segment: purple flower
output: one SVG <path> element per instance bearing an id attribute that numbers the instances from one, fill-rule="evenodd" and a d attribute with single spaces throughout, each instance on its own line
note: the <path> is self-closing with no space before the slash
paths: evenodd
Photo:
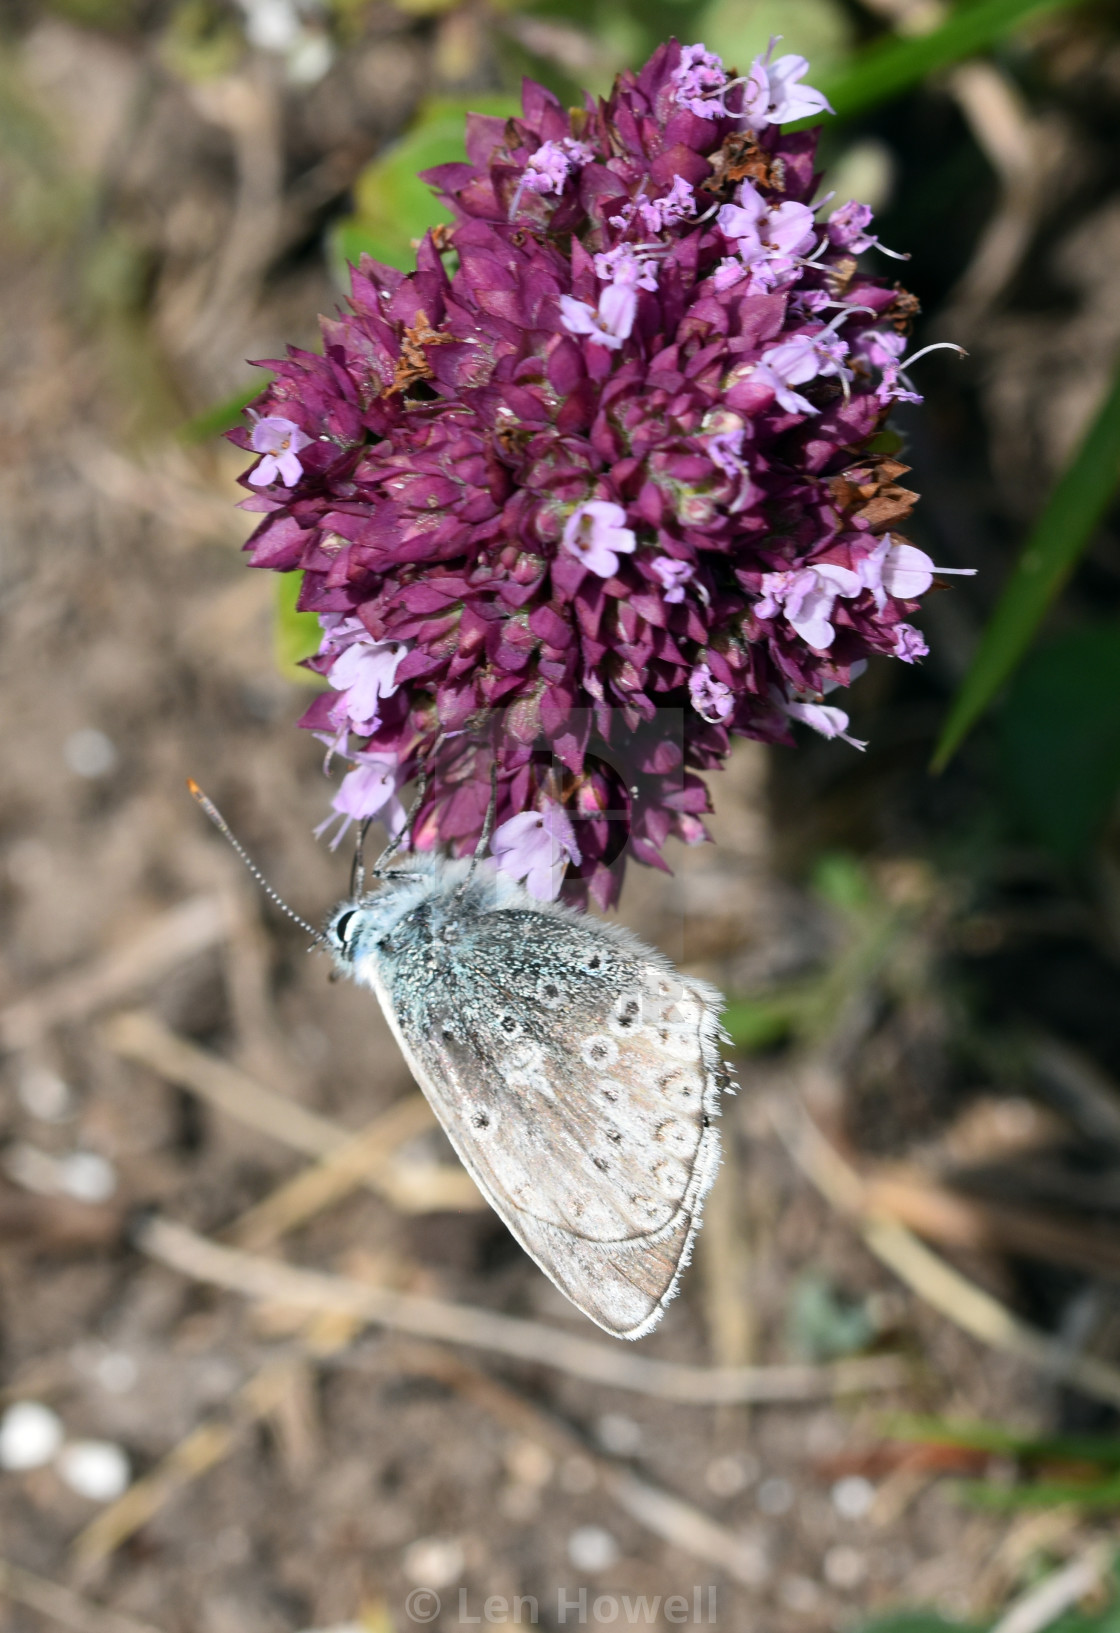
<path id="1" fill-rule="evenodd" d="M 728 80 L 721 58 L 707 51 L 702 44 L 681 48 L 679 64 L 673 75 L 676 102 L 697 116 L 706 120 L 713 120 L 726 114 L 719 94 Z"/>
<path id="2" fill-rule="evenodd" d="M 716 222 L 739 259 L 722 262 L 715 275 L 717 288 L 728 287 L 747 272 L 751 273 L 753 284 L 764 292 L 795 272 L 797 256 L 811 248 L 814 242 L 814 218 L 811 206 L 788 200 L 771 207 L 750 182 L 743 182 L 736 203 L 722 206 Z"/>
<path id="3" fill-rule="evenodd" d="M 761 586 L 764 598 L 755 605 L 756 616 L 773 619 L 781 611 L 799 637 L 816 650 L 828 649 L 836 636 L 831 620 L 834 603 L 838 596 L 853 596 L 859 593 L 862 581 L 857 573 L 839 564 L 823 562 L 799 569 L 763 575 Z"/>
<path id="4" fill-rule="evenodd" d="M 904 622 L 895 626 L 893 654 L 905 663 L 912 663 L 928 654 L 929 649 L 922 633 L 910 624 Z"/>
<path id="5" fill-rule="evenodd" d="M 663 599 L 667 605 L 680 604 L 685 600 L 685 585 L 694 577 L 694 569 L 689 563 L 668 557 L 659 557 L 650 563 L 650 567 L 662 585 L 665 593 Z"/>
<path id="6" fill-rule="evenodd" d="M 255 486 L 265 486 L 279 480 L 285 488 L 294 488 L 302 477 L 302 466 L 297 454 L 312 441 L 292 420 L 274 415 L 267 415 L 256 420 L 251 432 L 250 444 L 253 450 L 264 455 L 257 466 L 249 475 L 249 481 Z"/>
<path id="7" fill-rule="evenodd" d="M 344 777 L 332 802 L 332 810 L 342 819 L 330 843 L 330 849 L 336 849 L 353 822 L 359 822 L 384 813 L 391 834 L 399 833 L 407 814 L 396 795 L 402 780 L 396 755 L 374 752 L 359 752 L 350 756 L 356 766 Z M 335 817 L 329 817 L 314 830 L 317 837 L 328 829 Z"/>
<path id="8" fill-rule="evenodd" d="M 357 619 L 344 621 L 348 625 L 357 624 L 360 632 L 339 651 L 325 673 L 330 686 L 342 694 L 331 710 L 331 722 L 341 731 L 352 731 L 359 735 L 370 736 L 379 724 L 378 700 L 391 697 L 397 689 L 396 672 L 408 651 L 404 642 L 374 642 Z M 325 635 L 320 651 L 338 649 L 338 634 L 337 629 Z"/>
<path id="9" fill-rule="evenodd" d="M 827 223 L 827 230 L 830 241 L 838 248 L 853 254 L 859 254 L 878 243 L 878 239 L 865 231 L 874 217 L 870 207 L 850 200 L 831 214 Z"/>
<path id="10" fill-rule="evenodd" d="M 518 881 L 524 880 L 528 893 L 537 900 L 552 900 L 558 897 L 568 862 L 580 863 L 582 859 L 571 823 L 563 807 L 547 797 L 541 809 L 521 812 L 500 825 L 492 835 L 491 846 L 499 871 Z"/>
<path id="11" fill-rule="evenodd" d="M 871 593 L 879 610 L 883 610 L 888 596 L 905 601 L 916 600 L 930 589 L 935 573 L 963 576 L 975 576 L 976 569 L 954 569 L 937 567 L 926 553 L 905 541 L 896 542 L 887 533 L 862 560 L 858 569 L 861 582 Z"/>
<path id="12" fill-rule="evenodd" d="M 838 738 L 849 743 L 853 747 L 862 751 L 868 746 L 866 741 L 856 739 L 848 734 L 849 715 L 840 708 L 817 703 L 783 701 L 781 707 L 786 715 L 809 726 L 826 738 Z"/>
<path id="13" fill-rule="evenodd" d="M 773 124 L 781 124 L 833 110 L 821 92 L 799 83 L 808 71 L 809 64 L 806 58 L 793 54 L 783 55 L 774 61 L 770 61 L 777 39 L 772 39 L 767 52 L 754 60 L 747 78 L 743 101 L 743 115 L 752 131 L 761 132 Z"/>
<path id="14" fill-rule="evenodd" d="M 771 387 L 779 404 L 788 412 L 814 414 L 819 411 L 791 387 L 807 383 L 819 376 L 838 375 L 846 381 L 851 379 L 850 371 L 842 363 L 849 350 L 847 342 L 839 339 L 829 327 L 814 335 L 802 335 L 764 352 L 755 373 L 755 379 Z"/>
<path id="15" fill-rule="evenodd" d="M 713 723 L 723 722 L 734 710 L 734 700 L 729 686 L 713 677 L 708 665 L 702 663 L 693 670 L 689 677 L 688 685 L 693 706 L 703 719 Z"/>
<path id="16" fill-rule="evenodd" d="M 599 296 L 597 311 L 567 294 L 560 297 L 561 321 L 571 334 L 586 334 L 598 343 L 616 350 L 631 335 L 637 311 L 637 290 L 642 289 L 653 291 L 657 288 L 656 266 L 646 257 L 640 257 L 632 246 L 623 244 L 593 258 L 596 276 L 608 284 Z"/>
<path id="17" fill-rule="evenodd" d="M 609 501 L 593 500 L 579 505 L 568 518 L 563 529 L 562 541 L 564 549 L 580 560 L 587 569 L 601 578 L 611 578 L 619 571 L 619 553 L 629 554 L 635 550 L 637 541 L 634 533 L 624 525 L 628 516 L 622 506 Z"/>
<path id="18" fill-rule="evenodd" d="M 656 233 L 664 231 L 669 226 L 691 219 L 696 213 L 695 189 L 683 176 L 677 175 L 668 194 L 651 200 L 641 195 L 634 203 L 634 210 L 643 227 L 647 232 Z M 617 218 L 612 224 L 627 225 L 626 221 Z"/>

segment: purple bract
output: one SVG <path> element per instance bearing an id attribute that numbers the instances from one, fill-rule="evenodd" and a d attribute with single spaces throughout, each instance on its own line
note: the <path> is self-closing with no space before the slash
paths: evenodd
<path id="1" fill-rule="evenodd" d="M 816 221 L 815 132 L 782 135 L 780 124 L 826 107 L 801 58 L 765 56 L 739 78 L 703 48 L 670 42 L 603 100 L 569 113 L 541 86 L 526 81 L 520 118 L 468 117 L 467 159 L 426 175 L 457 218 L 424 238 L 411 276 L 365 259 L 353 274 L 350 310 L 323 323 L 324 355 L 290 350 L 235 442 L 263 456 L 246 476 L 261 523 L 247 545 L 254 565 L 304 574 L 299 606 L 321 614 L 324 643 L 310 664 L 328 683 L 303 720 L 352 764 L 334 804 L 342 823 L 381 813 L 400 826 L 399 791 L 424 767 L 428 786 L 409 843 L 466 853 L 477 843 L 496 766 L 498 805 L 493 854 L 539 894 L 558 890 L 566 862 L 569 895 L 613 900 L 625 855 L 657 867 L 667 837 L 700 842 L 709 799 L 696 771 L 719 767 L 733 734 L 788 742 L 790 719 L 846 738 L 847 714 L 822 700 L 876 653 L 913 663 L 926 647 L 909 620 L 936 569 L 894 530 L 917 497 L 897 483 L 906 468 L 874 448 L 892 401 L 914 397 L 903 368 L 913 297 L 861 270 L 855 254 L 872 245 L 869 210 L 851 203 Z"/>

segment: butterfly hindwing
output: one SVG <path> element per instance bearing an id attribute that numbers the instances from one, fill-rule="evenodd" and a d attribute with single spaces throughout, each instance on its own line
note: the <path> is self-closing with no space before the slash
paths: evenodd
<path id="1" fill-rule="evenodd" d="M 449 953 L 427 952 L 439 960 L 438 979 L 422 987 L 392 958 L 382 963 L 377 984 L 409 1063 L 460 1157 L 491 1204 L 528 1253 L 586 1315 L 617 1336 L 638 1337 L 657 1322 L 687 1258 L 702 1203 L 718 1163 L 718 1136 L 714 1123 L 723 1073 L 717 1048 L 719 995 L 704 983 L 683 979 L 661 960 L 600 921 L 526 907 L 494 909 L 453 937 Z"/>

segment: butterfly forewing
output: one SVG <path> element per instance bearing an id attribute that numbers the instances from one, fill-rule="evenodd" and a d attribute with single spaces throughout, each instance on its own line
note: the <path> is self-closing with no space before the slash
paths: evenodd
<path id="1" fill-rule="evenodd" d="M 464 938 L 421 1001 L 416 982 L 402 982 L 393 966 L 381 971 L 385 994 L 410 1064 L 460 1157 L 500 1216 L 537 1263 L 590 1318 L 616 1335 L 638 1337 L 656 1323 L 684 1264 L 718 1157 L 717 1112 L 722 1070 L 717 1049 L 719 995 L 702 983 L 685 980 L 648 954 L 637 956 L 596 921 L 521 909 L 487 912 L 484 935 Z"/>

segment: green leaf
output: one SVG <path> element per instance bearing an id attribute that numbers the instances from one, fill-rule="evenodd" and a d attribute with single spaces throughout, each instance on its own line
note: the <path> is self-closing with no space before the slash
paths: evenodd
<path id="1" fill-rule="evenodd" d="M 1000 721 L 1004 768 L 1017 814 L 1040 841 L 1069 863 L 1088 853 L 1120 792 L 1120 623 L 1081 628 L 1061 637 L 1029 657 L 1014 684 Z"/>
<path id="2" fill-rule="evenodd" d="M 761 1052 L 784 1041 L 796 1030 L 806 1005 L 806 994 L 797 990 L 755 999 L 741 999 L 731 1002 L 722 1016 L 723 1023 L 736 1049 L 746 1053 Z"/>
<path id="3" fill-rule="evenodd" d="M 858 1633 L 980 1633 L 975 1625 L 948 1620 L 931 1611 L 915 1610 L 889 1613 L 885 1616 L 859 1626 Z"/>
<path id="4" fill-rule="evenodd" d="M 824 1276 L 814 1271 L 808 1271 L 795 1278 L 787 1313 L 787 1336 L 793 1351 L 809 1361 L 824 1361 L 857 1353 L 867 1347 L 875 1336 L 876 1327 L 864 1304 L 846 1299 Z"/>
<path id="5" fill-rule="evenodd" d="M 362 171 L 355 188 L 355 214 L 335 228 L 330 245 L 332 264 L 340 275 L 346 264 L 356 262 L 364 252 L 389 265 L 410 271 L 415 265 L 415 244 L 433 225 L 453 219 L 418 173 L 441 164 L 465 159 L 465 122 L 468 111 L 508 117 L 519 111 L 519 104 L 508 96 L 461 100 L 435 99 L 424 104 L 412 128 Z"/>
<path id="6" fill-rule="evenodd" d="M 771 37 L 781 36 L 782 51 L 802 54 L 811 61 L 818 77 L 844 60 L 850 51 L 853 31 L 847 11 L 834 0 L 711 0 L 698 17 L 690 37 L 701 39 L 726 62 L 745 72 L 752 59 L 766 51 Z"/>
<path id="7" fill-rule="evenodd" d="M 813 81 L 826 95 L 839 117 L 848 117 L 866 111 L 912 88 L 929 76 L 985 49 L 1027 21 L 1072 4 L 1076 0 L 976 0 L 958 6 L 941 26 L 927 34 L 911 38 L 889 38 L 874 43 L 836 73 Z"/>
<path id="8" fill-rule="evenodd" d="M 889 1439 L 923 1444 L 956 1446 L 1034 1461 L 1080 1461 L 1120 1467 L 1120 1438 L 1109 1436 L 1064 1436 L 1043 1438 L 1027 1435 L 994 1422 L 959 1420 L 911 1414 L 889 1414 L 877 1420 L 880 1430 Z"/>
<path id="9" fill-rule="evenodd" d="M 313 671 L 300 667 L 301 661 L 317 652 L 322 636 L 317 614 L 297 610 L 297 602 L 302 583 L 302 573 L 294 571 L 277 574 L 275 581 L 275 610 L 273 632 L 275 661 L 283 677 L 298 684 L 323 687 L 322 677 Z"/>
<path id="10" fill-rule="evenodd" d="M 931 764 L 934 771 L 943 769 L 981 714 L 985 711 L 1020 662 L 1049 606 L 1060 592 L 1099 523 L 1120 480 L 1120 375 L 1118 371 L 1101 407 L 1056 486 L 986 628 L 978 650 L 951 708 Z"/>
<path id="11" fill-rule="evenodd" d="M 177 434 L 180 440 L 187 443 L 200 443 L 237 426 L 246 407 L 271 383 L 273 375 L 263 373 L 256 384 L 242 389 L 190 419 L 180 426 Z"/>
<path id="12" fill-rule="evenodd" d="M 1073 1505 L 1091 1511 L 1113 1511 L 1120 1508 L 1120 1477 L 1105 1481 L 1074 1481 L 1040 1480 L 1017 1485 L 1008 1485 L 985 1481 L 961 1480 L 952 1482 L 952 1490 L 957 1497 L 971 1506 L 991 1511 L 1006 1512 L 1054 1508 L 1063 1505 Z"/>

